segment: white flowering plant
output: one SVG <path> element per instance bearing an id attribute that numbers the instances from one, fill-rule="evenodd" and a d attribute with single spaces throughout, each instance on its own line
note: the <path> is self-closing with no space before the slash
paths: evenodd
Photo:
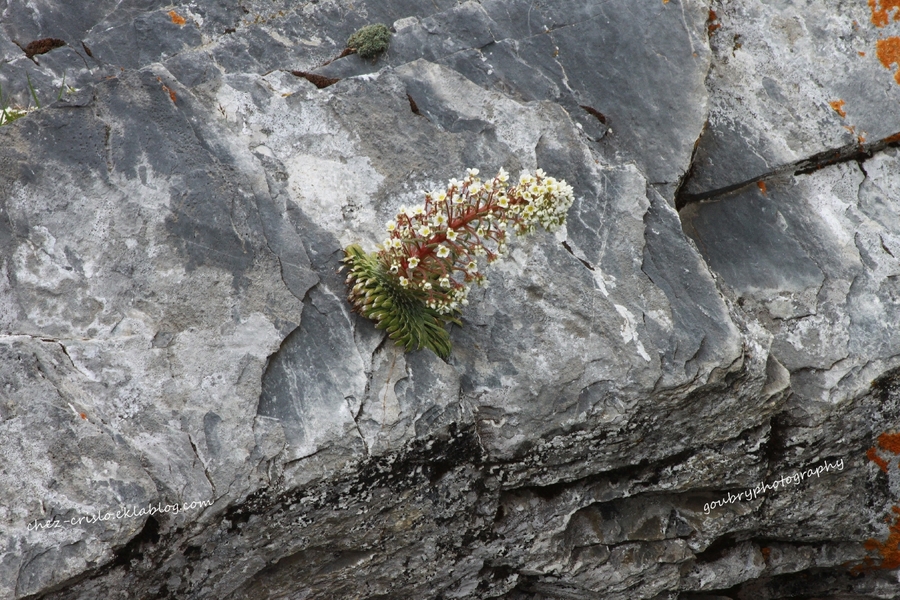
<path id="1" fill-rule="evenodd" d="M 451 179 L 446 189 L 425 193 L 425 203 L 411 207 L 401 206 L 395 218 L 386 224 L 388 236 L 373 253 L 366 253 L 356 243 L 347 247 L 343 261 L 348 269 L 349 301 L 357 312 L 375 322 L 377 328 L 386 330 L 390 338 L 407 350 L 429 348 L 442 358 L 449 357 L 451 346 L 446 328 L 447 323 L 461 324 L 457 317 L 466 304 L 471 283 L 486 284 L 487 280 L 481 269 L 482 258 L 488 263 L 496 261 L 506 252 L 509 231 L 519 235 L 534 232 L 538 224 L 550 232 L 564 225 L 567 212 L 574 200 L 572 187 L 565 182 L 548 176 L 541 170 L 521 175 L 517 184 L 510 185 L 508 175 L 502 168 L 490 181 L 479 180 L 477 169 L 469 169 L 462 180 Z"/>

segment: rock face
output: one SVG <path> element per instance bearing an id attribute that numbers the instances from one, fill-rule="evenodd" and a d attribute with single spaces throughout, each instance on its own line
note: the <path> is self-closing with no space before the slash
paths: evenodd
<path id="1" fill-rule="evenodd" d="M 888 0 L 581 2 L 357 0 L 81 3 L 8 1 L 1 5 L 2 102 L 42 107 L 0 130 L 0 597 L 56 599 L 137 598 L 478 598 L 533 599 L 896 598 L 900 499 L 900 242 L 900 11 Z M 446 363 L 427 350 L 405 354 L 349 308 L 339 265 L 346 244 L 375 247 L 387 218 L 471 166 L 486 173 L 541 169 L 572 184 L 577 195 L 564 231 L 516 240 L 450 334 L 455 349 Z M 368 23 L 386 23 L 394 33 L 387 52 L 373 60 L 342 54 L 348 36 Z"/>

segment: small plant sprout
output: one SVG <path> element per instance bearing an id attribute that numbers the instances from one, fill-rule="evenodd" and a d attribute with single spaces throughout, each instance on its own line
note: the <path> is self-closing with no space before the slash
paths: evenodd
<path id="1" fill-rule="evenodd" d="M 457 317 L 466 304 L 471 283 L 486 284 L 487 280 L 480 267 L 480 259 L 492 264 L 506 252 L 509 232 L 521 235 L 533 232 L 538 225 L 553 232 L 565 223 L 566 214 L 574 200 L 572 188 L 564 181 L 548 177 L 540 168 L 533 174 L 523 173 L 515 185 L 508 185 L 508 175 L 502 168 L 490 181 L 481 182 L 477 169 L 468 169 L 463 180 L 450 179 L 447 189 L 426 193 L 424 204 L 400 208 L 395 218 L 386 224 L 388 236 L 373 253 L 366 253 L 356 244 L 346 247 L 343 261 L 348 269 L 349 301 L 357 312 L 375 322 L 377 328 L 386 330 L 390 338 L 407 350 L 429 348 L 442 358 L 448 358 L 451 348 L 446 323 L 461 324 Z"/>
<path id="2" fill-rule="evenodd" d="M 42 108 L 38 95 L 30 79 L 30 75 L 26 72 L 26 80 L 28 89 L 34 102 L 33 106 L 24 107 L 18 106 L 9 106 L 8 99 L 3 99 L 2 88 L 0 86 L 0 126 L 14 122 L 16 120 Z M 59 101 L 65 92 L 72 93 L 77 90 L 65 85 L 66 74 L 64 71 L 61 85 L 55 100 Z"/>
<path id="3" fill-rule="evenodd" d="M 38 109 L 42 108 L 40 102 L 36 92 L 30 79 L 30 75 L 26 71 L 26 76 L 28 87 L 30 91 L 31 95 L 34 100 L 36 108 Z"/>
<path id="4" fill-rule="evenodd" d="M 347 43 L 347 48 L 354 51 L 362 58 L 373 58 L 387 49 L 391 35 L 390 31 L 384 24 L 373 24 L 361 28 L 351 35 Z"/>
<path id="5" fill-rule="evenodd" d="M 9 124 L 26 115 L 34 109 L 30 109 L 19 107 L 10 106 L 8 103 L 8 98 L 3 98 L 2 86 L 0 86 L 0 126 Z"/>

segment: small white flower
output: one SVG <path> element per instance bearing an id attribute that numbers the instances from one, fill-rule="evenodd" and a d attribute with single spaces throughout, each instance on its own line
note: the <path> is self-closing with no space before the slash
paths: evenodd
<path id="1" fill-rule="evenodd" d="M 398 218 L 404 215 L 408 212 L 408 208 L 404 205 L 401 205 L 398 210 L 398 214 L 397 216 Z"/>
<path id="2" fill-rule="evenodd" d="M 406 277 L 402 276 L 398 279 L 400 279 L 400 285 L 403 287 L 407 287 L 409 283 L 409 281 Z"/>
<path id="3" fill-rule="evenodd" d="M 507 208 L 509 205 L 508 198 L 504 195 L 503 195 L 499 197 L 497 201 L 497 205 L 502 208 Z"/>
<path id="4" fill-rule="evenodd" d="M 395 262 L 390 268 L 390 272 L 394 274 L 398 273 L 399 269 L 399 267 Z"/>
<path id="5" fill-rule="evenodd" d="M 450 255 L 450 250 L 445 246 L 441 246 L 437 251 L 436 253 L 437 257 L 441 258 L 445 258 Z"/>
<path id="6" fill-rule="evenodd" d="M 446 193 L 441 192 L 436 195 L 437 202 L 443 202 L 445 201 L 447 197 Z"/>
<path id="7" fill-rule="evenodd" d="M 392 220 L 386 223 L 386 229 L 388 232 L 392 232 L 396 230 L 396 222 Z"/>
<path id="8" fill-rule="evenodd" d="M 402 242 L 399 238 L 395 238 L 391 240 L 391 246 L 396 249 L 398 249 L 402 248 Z"/>
<path id="9" fill-rule="evenodd" d="M 420 261 L 418 257 L 413 257 L 408 260 L 410 268 L 415 268 L 419 263 Z"/>
<path id="10" fill-rule="evenodd" d="M 441 287 L 445 289 L 449 289 L 450 287 L 450 282 L 448 277 L 443 277 L 439 282 Z"/>
<path id="11" fill-rule="evenodd" d="M 423 205 L 416 205 L 413 209 L 414 216 L 415 215 L 421 215 L 425 213 L 425 209 Z"/>
<path id="12" fill-rule="evenodd" d="M 449 229 L 446 234 L 446 238 L 451 241 L 455 241 L 458 236 L 458 234 L 455 230 Z"/>
<path id="13" fill-rule="evenodd" d="M 432 223 L 435 227 L 439 227 L 447 223 L 447 217 L 443 214 L 438 214 L 433 218 Z"/>
<path id="14" fill-rule="evenodd" d="M 453 198 L 453 203 L 457 205 L 463 204 L 465 199 L 462 195 L 458 194 Z"/>
<path id="15" fill-rule="evenodd" d="M 467 271 L 471 273 L 473 273 L 477 272 L 477 263 L 474 261 L 470 261 L 466 267 Z"/>
<path id="16" fill-rule="evenodd" d="M 470 168 L 466 171 L 468 176 L 474 177 L 478 175 L 479 171 L 479 170 L 474 168 Z"/>
<path id="17" fill-rule="evenodd" d="M 427 237 L 431 235 L 432 231 L 428 226 L 424 226 L 419 229 L 419 234 L 424 237 Z"/>
<path id="18" fill-rule="evenodd" d="M 423 284 L 423 289 L 427 290 L 431 290 L 432 288 L 432 284 L 429 282 L 427 282 Z"/>

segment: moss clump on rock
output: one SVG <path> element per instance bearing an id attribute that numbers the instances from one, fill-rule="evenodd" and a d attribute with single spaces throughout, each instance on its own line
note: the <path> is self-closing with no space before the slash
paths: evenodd
<path id="1" fill-rule="evenodd" d="M 360 56 L 364 58 L 372 58 L 383 52 L 387 49 L 390 40 L 391 34 L 388 28 L 382 24 L 373 24 L 364 27 L 356 31 L 348 40 L 347 44 L 348 48 L 353 50 Z"/>

